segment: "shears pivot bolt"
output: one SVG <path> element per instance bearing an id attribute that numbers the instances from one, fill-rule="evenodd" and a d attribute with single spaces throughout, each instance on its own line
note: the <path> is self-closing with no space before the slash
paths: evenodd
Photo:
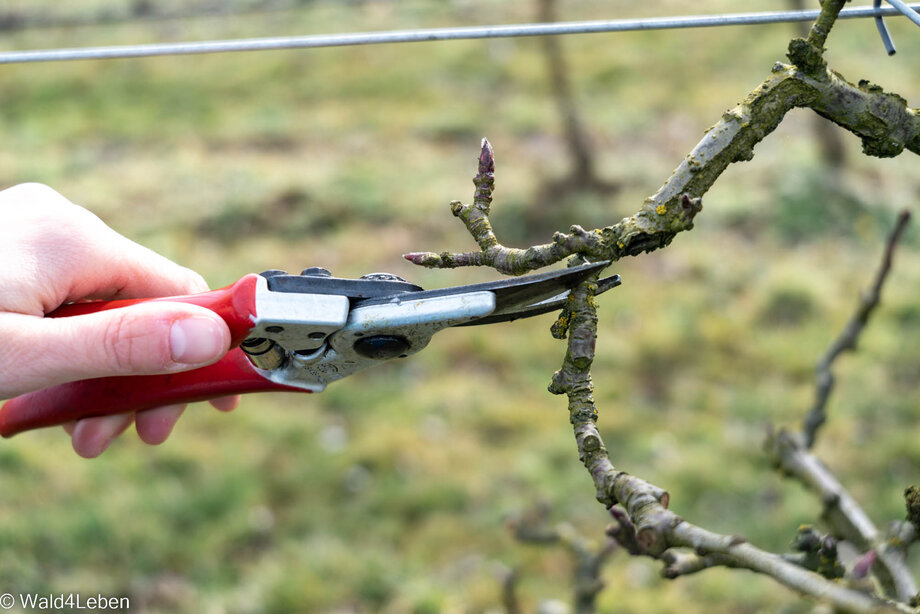
<path id="1" fill-rule="evenodd" d="M 403 336 L 387 335 L 377 335 L 375 336 L 360 338 L 356 340 L 353 347 L 356 353 L 366 358 L 381 360 L 390 359 L 404 356 L 410 347 L 409 342 Z"/>

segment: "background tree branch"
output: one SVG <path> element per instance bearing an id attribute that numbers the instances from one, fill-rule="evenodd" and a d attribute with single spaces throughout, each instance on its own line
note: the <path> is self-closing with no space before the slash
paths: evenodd
<path id="1" fill-rule="evenodd" d="M 811 448 L 814 444 L 818 430 L 826 420 L 826 406 L 834 385 L 834 378 L 831 368 L 837 357 L 844 352 L 856 350 L 858 340 L 872 313 L 880 301 L 882 288 L 892 265 L 894 251 L 910 219 L 910 212 L 905 210 L 900 213 L 894 228 L 887 241 L 882 260 L 873 283 L 867 291 L 861 294 L 858 307 L 853 315 L 840 334 L 817 363 L 816 370 L 816 400 L 804 419 L 802 432 L 805 448 Z"/>
<path id="2" fill-rule="evenodd" d="M 784 429 L 769 433 L 764 447 L 774 464 L 786 474 L 797 479 L 818 496 L 824 507 L 823 518 L 836 535 L 851 542 L 862 551 L 876 551 L 877 561 L 871 568 L 879 580 L 886 595 L 901 602 L 909 602 L 918 592 L 917 586 L 905 562 L 905 549 L 897 542 L 884 538 L 866 513 L 834 475 L 809 449 L 813 445 L 817 431 L 826 419 L 825 409 L 834 381 L 831 369 L 834 360 L 846 350 L 855 350 L 859 337 L 880 300 L 882 288 L 891 269 L 894 251 L 910 219 L 910 212 L 902 211 L 886 243 L 879 269 L 869 290 L 861 295 L 857 309 L 841 333 L 818 362 L 816 382 L 816 403 L 806 416 L 801 434 L 790 433 Z"/>

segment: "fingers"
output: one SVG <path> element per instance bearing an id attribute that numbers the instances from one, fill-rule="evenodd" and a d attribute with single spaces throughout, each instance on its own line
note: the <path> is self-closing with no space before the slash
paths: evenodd
<path id="1" fill-rule="evenodd" d="M 66 424 L 62 427 L 71 435 L 73 448 L 83 458 L 95 458 L 104 452 L 110 444 L 134 422 L 140 439 L 150 445 L 159 445 L 168 438 L 187 405 L 181 404 L 153 409 L 135 414 L 126 414 L 84 419 Z M 238 405 L 239 395 L 211 400 L 211 404 L 222 411 L 230 411 Z"/>
<path id="2" fill-rule="evenodd" d="M 137 413 L 135 417 L 135 426 L 141 440 L 150 445 L 157 445 L 163 443 L 169 436 L 178 420 L 186 408 L 186 404 L 178 404 L 149 410 Z M 238 405 L 240 399 L 239 395 L 211 399 L 210 403 L 219 410 L 225 412 L 230 411 Z"/>
<path id="3" fill-rule="evenodd" d="M 157 445 L 163 443 L 171 433 L 177 421 L 186 408 L 186 404 L 179 404 L 159 408 L 137 413 L 135 417 L 135 424 L 137 432 L 141 440 L 150 445 Z"/>
<path id="4" fill-rule="evenodd" d="M 238 405 L 240 401 L 240 395 L 232 395 L 234 396 L 229 396 L 212 399 L 209 401 L 212 406 L 218 410 L 224 412 L 228 412 L 234 410 Z"/>
<path id="5" fill-rule="evenodd" d="M 72 443 L 74 451 L 79 455 L 85 458 L 94 458 L 100 455 L 117 436 L 130 426 L 134 417 L 132 413 L 115 415 L 81 420 L 75 423 L 72 433 Z"/>
<path id="6" fill-rule="evenodd" d="M 0 273 L 0 339 L 0 399 L 70 381 L 117 375 L 146 375 L 194 369 L 215 362 L 227 352 L 231 335 L 224 321 L 208 309 L 180 303 L 143 304 L 121 309 L 65 318 L 42 317 L 67 301 L 91 298 L 137 298 L 191 294 L 209 289 L 201 276 L 118 234 L 90 212 L 76 205 L 45 185 L 23 184 L 0 192 Z M 133 414 L 86 419 L 66 425 L 78 455 L 95 457 L 132 422 Z M 136 415 L 138 435 L 147 443 L 160 443 L 168 437 L 184 407 L 170 406 Z M 216 399 L 212 404 L 223 412 L 235 408 L 238 397 Z"/>
<path id="7" fill-rule="evenodd" d="M 208 284 L 199 274 L 168 259 L 116 233 L 100 222 L 99 234 L 106 235 L 107 249 L 98 249 L 98 238 L 90 254 L 86 254 L 83 261 L 83 271 L 87 268 L 98 271 L 107 270 L 105 277 L 79 275 L 72 278 L 65 301 L 81 298 L 142 298 L 200 293 L 209 290 Z"/>
<path id="8" fill-rule="evenodd" d="M 133 418 L 139 438 L 148 445 L 158 445 L 164 442 L 172 432 L 178 420 L 186 409 L 186 404 L 177 404 L 149 410 L 131 415 L 118 415 L 84 419 L 63 425 L 64 430 L 71 435 L 73 448 L 83 458 L 93 458 L 100 455 L 131 423 Z M 210 404 L 221 411 L 230 411 L 238 405 L 240 399 L 239 395 L 211 399 Z"/>
<path id="9" fill-rule="evenodd" d="M 49 187 L 38 184 L 23 184 L 0 192 L 0 209 L 5 223 L 0 228 L 0 259 L 4 264 L 5 291 L 0 298 L 0 310 L 41 316 L 68 301 L 86 298 L 138 298 L 196 293 L 207 290 L 207 285 L 199 275 L 118 234 L 90 212 L 72 203 Z"/>
<path id="10" fill-rule="evenodd" d="M 26 392 L 69 381 L 116 375 L 141 375 L 173 372 L 196 368 L 215 362 L 229 350 L 230 332 L 226 324 L 217 314 L 203 307 L 179 303 L 162 302 L 139 304 L 124 308 L 65 318 L 41 318 L 18 314 L 0 313 L 0 335 L 4 340 L 4 351 L 0 351 L 0 398 L 7 398 Z"/>

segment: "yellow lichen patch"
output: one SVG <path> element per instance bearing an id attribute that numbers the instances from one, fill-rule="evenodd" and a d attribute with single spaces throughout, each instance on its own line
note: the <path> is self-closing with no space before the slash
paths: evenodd
<path id="1" fill-rule="evenodd" d="M 667 212 L 667 207 L 663 204 L 656 206 L 656 211 L 658 215 L 665 215 Z"/>

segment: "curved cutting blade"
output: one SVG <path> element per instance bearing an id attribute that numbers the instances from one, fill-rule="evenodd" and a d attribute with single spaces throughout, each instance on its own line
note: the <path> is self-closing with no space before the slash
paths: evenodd
<path id="1" fill-rule="evenodd" d="M 402 293 L 388 297 L 370 298 L 360 302 L 361 306 L 388 302 L 393 300 L 408 301 L 486 291 L 492 291 L 496 298 L 496 307 L 493 313 L 483 318 L 463 325 L 475 325 L 514 320 L 539 314 L 561 308 L 567 297 L 570 290 L 593 274 L 608 266 L 611 261 L 603 261 L 564 269 L 476 284 L 423 291 Z M 603 280 L 603 289 L 599 289 L 599 293 L 620 284 L 619 275 Z"/>
<path id="2" fill-rule="evenodd" d="M 567 289 L 555 296 L 505 313 L 494 313 L 490 315 L 458 326 L 472 326 L 512 321 L 561 310 L 568 299 L 571 290 Z M 599 280 L 595 296 L 621 285 L 621 279 L 618 274 Z"/>

